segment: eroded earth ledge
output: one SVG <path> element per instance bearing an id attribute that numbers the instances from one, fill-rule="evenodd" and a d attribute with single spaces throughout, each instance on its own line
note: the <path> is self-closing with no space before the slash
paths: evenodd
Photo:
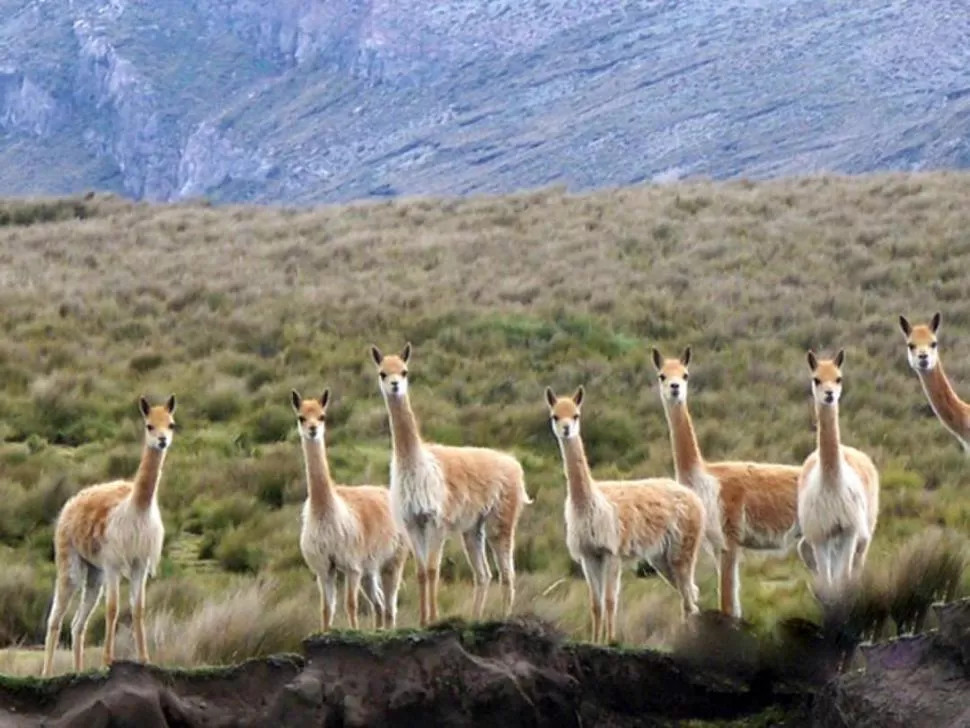
<path id="1" fill-rule="evenodd" d="M 938 607 L 939 630 L 861 649 L 866 667 L 838 675 L 833 667 L 844 654 L 844 646 L 809 623 L 793 619 L 770 640 L 758 639 L 742 626 L 713 613 L 704 614 L 693 635 L 672 655 L 646 650 L 611 649 L 567 642 L 556 630 L 532 617 L 472 626 L 450 621 L 425 632 L 399 632 L 387 637 L 338 633 L 306 640 L 303 654 L 253 660 L 231 668 L 179 671 L 118 661 L 110 671 L 45 680 L 0 678 L 0 727 L 47 726 L 59 728 L 241 726 L 549 726 L 666 726 L 694 720 L 690 725 L 813 726 L 892 726 L 951 728 L 970 725 L 970 599 Z"/>

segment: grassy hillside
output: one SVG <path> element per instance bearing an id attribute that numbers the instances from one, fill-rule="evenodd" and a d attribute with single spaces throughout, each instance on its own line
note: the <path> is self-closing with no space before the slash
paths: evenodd
<path id="1" fill-rule="evenodd" d="M 293 646 L 317 624 L 317 593 L 297 547 L 304 471 L 288 394 L 293 386 L 307 395 L 333 389 L 327 441 L 333 473 L 343 483 L 386 483 L 390 436 L 368 344 L 390 351 L 412 341 L 412 401 L 429 440 L 510 448 L 521 457 L 536 503 L 525 512 L 518 541 L 519 607 L 554 620 L 578 637 L 586 627 L 586 589 L 565 551 L 562 520 L 564 478 L 541 391 L 548 384 L 562 392 L 585 383 L 584 436 L 597 476 L 672 474 L 671 451 L 648 349 L 692 347 L 692 409 L 705 455 L 799 463 L 813 448 L 805 348 L 845 349 L 842 438 L 872 454 L 883 475 L 882 512 L 871 559 L 878 564 L 899 541 L 932 525 L 970 531 L 967 460 L 930 411 L 906 360 L 898 313 L 920 321 L 942 310 L 941 355 L 959 390 L 970 392 L 970 303 L 965 294 L 970 263 L 970 174 L 929 174 L 641 187 L 573 197 L 554 189 L 501 198 L 422 200 L 304 210 L 193 205 L 150 206 L 101 197 L 4 203 L 0 208 L 0 326 L 0 642 L 37 640 L 52 587 L 53 519 L 67 496 L 86 483 L 133 474 L 141 447 L 136 397 L 178 394 L 180 432 L 167 461 L 160 496 L 167 534 L 163 568 L 150 588 L 151 638 L 159 659 L 172 662 L 219 661 Z M 747 558 L 742 595 L 746 616 L 763 625 L 811 605 L 802 567 L 793 559 Z M 677 609 L 677 595 L 655 579 L 625 576 L 619 632 L 624 641 L 662 643 Z M 470 575 L 456 543 L 450 544 L 441 603 L 446 613 L 470 609 Z M 402 595 L 402 626 L 417 621 L 413 566 Z M 707 558 L 697 567 L 703 607 L 717 601 Z M 100 645 L 101 617 L 97 616 L 90 636 Z M 495 587 L 488 605 L 493 615 L 500 601 Z"/>

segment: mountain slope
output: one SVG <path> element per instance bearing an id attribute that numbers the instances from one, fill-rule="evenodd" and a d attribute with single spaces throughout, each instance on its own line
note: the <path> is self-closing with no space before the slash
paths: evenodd
<path id="1" fill-rule="evenodd" d="M 888 0 L 815 4 L 786 0 L 635 2 L 618 8 L 585 0 L 456 0 L 449 2 L 362 0 L 253 2 L 249 0 L 198 0 L 191 4 L 87 0 L 0 0 L 0 193 L 68 192 L 94 186 L 154 200 L 204 195 L 221 200 L 317 202 L 399 194 L 499 192 L 557 182 L 583 188 L 693 175 L 761 177 L 824 170 L 853 171 L 965 167 L 970 161 L 970 19 L 955 0 L 911 4 Z"/>

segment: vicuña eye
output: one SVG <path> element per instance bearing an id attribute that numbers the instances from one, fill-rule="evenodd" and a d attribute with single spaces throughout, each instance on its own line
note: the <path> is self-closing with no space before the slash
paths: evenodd
<path id="1" fill-rule="evenodd" d="M 552 415 L 551 418 L 553 422 L 557 422 L 559 421 L 559 417 L 556 415 Z"/>
<path id="2" fill-rule="evenodd" d="M 813 381 L 816 386 L 818 386 L 822 383 L 821 382 L 820 378 L 814 376 Z"/>
<path id="3" fill-rule="evenodd" d="M 298 417 L 298 421 L 302 424 L 304 424 L 306 421 L 306 417 L 301 415 L 299 416 Z"/>
<path id="4" fill-rule="evenodd" d="M 931 342 L 930 347 L 935 349 L 936 347 L 937 349 L 937 342 L 933 341 L 935 342 Z"/>
<path id="5" fill-rule="evenodd" d="M 665 381 L 666 379 L 666 375 L 662 373 L 658 375 L 659 380 L 661 381 Z"/>
<path id="6" fill-rule="evenodd" d="M 839 377 L 835 379 L 836 384 L 840 384 L 842 383 L 842 379 L 843 378 Z"/>
<path id="7" fill-rule="evenodd" d="M 407 377 L 408 376 L 408 372 L 409 371 L 405 370 L 401 372 L 401 376 L 403 377 Z"/>
<path id="8" fill-rule="evenodd" d="M 909 342 L 908 347 L 910 351 L 914 351 L 916 347 L 915 344 Z"/>
<path id="9" fill-rule="evenodd" d="M 387 375 L 387 373 L 383 371 L 382 370 L 379 374 L 380 379 L 386 379 Z"/>
<path id="10" fill-rule="evenodd" d="M 147 423 L 146 428 L 148 432 L 153 432 L 155 428 L 154 427 L 153 425 Z"/>
<path id="11" fill-rule="evenodd" d="M 683 376 L 683 380 L 686 381 L 687 381 L 688 377 L 688 374 L 685 372 Z"/>

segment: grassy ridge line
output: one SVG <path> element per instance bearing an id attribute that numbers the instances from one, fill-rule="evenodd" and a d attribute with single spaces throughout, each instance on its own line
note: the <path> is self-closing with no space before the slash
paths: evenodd
<path id="1" fill-rule="evenodd" d="M 882 472 L 884 497 L 873 557 L 929 524 L 970 529 L 970 503 L 963 486 L 967 462 L 929 410 L 906 360 L 895 317 L 905 312 L 914 322 L 942 309 L 941 355 L 959 391 L 970 377 L 970 305 L 964 296 L 970 251 L 970 175 L 936 173 L 639 187 L 572 197 L 554 188 L 509 197 L 395 202 L 305 209 L 132 204 L 113 198 L 5 202 L 0 208 L 3 322 L 0 343 L 0 538 L 17 568 L 0 575 L 1 584 L 28 596 L 4 612 L 0 640 L 31 639 L 43 617 L 51 586 L 51 524 L 65 498 L 81 485 L 134 472 L 141 438 L 134 398 L 178 393 L 181 432 L 167 462 L 160 498 L 169 538 L 161 578 L 153 587 L 152 604 L 184 616 L 200 608 L 206 597 L 255 574 L 273 575 L 284 599 L 300 599 L 312 625 L 316 600 L 297 546 L 303 473 L 287 392 L 334 390 L 328 440 L 333 475 L 344 483 L 386 482 L 389 453 L 387 420 L 366 346 L 392 350 L 409 339 L 415 344 L 412 399 L 427 439 L 513 449 L 522 459 L 535 503 L 522 521 L 516 554 L 526 602 L 576 635 L 586 627 L 585 587 L 573 580 L 542 598 L 545 588 L 574 570 L 563 544 L 561 466 L 541 397 L 544 384 L 564 391 L 582 382 L 589 392 L 584 434 L 594 472 L 601 477 L 672 473 L 668 435 L 648 356 L 650 345 L 672 352 L 692 344 L 692 410 L 706 456 L 799 462 L 813 449 L 804 349 L 847 349 L 842 424 L 844 441 L 871 453 Z M 809 603 L 803 573 L 795 561 L 752 558 L 745 565 L 742 598 L 746 615 L 766 624 Z M 621 638 L 662 641 L 675 596 L 652 581 L 625 579 Z M 455 543 L 446 559 L 443 606 L 463 610 L 469 573 Z M 195 574 L 176 547 L 187 534 L 198 538 L 197 556 L 218 561 L 218 573 Z M 714 581 L 705 560 L 698 568 L 704 606 L 714 604 Z M 402 623 L 414 617 L 414 590 L 404 587 Z"/>

